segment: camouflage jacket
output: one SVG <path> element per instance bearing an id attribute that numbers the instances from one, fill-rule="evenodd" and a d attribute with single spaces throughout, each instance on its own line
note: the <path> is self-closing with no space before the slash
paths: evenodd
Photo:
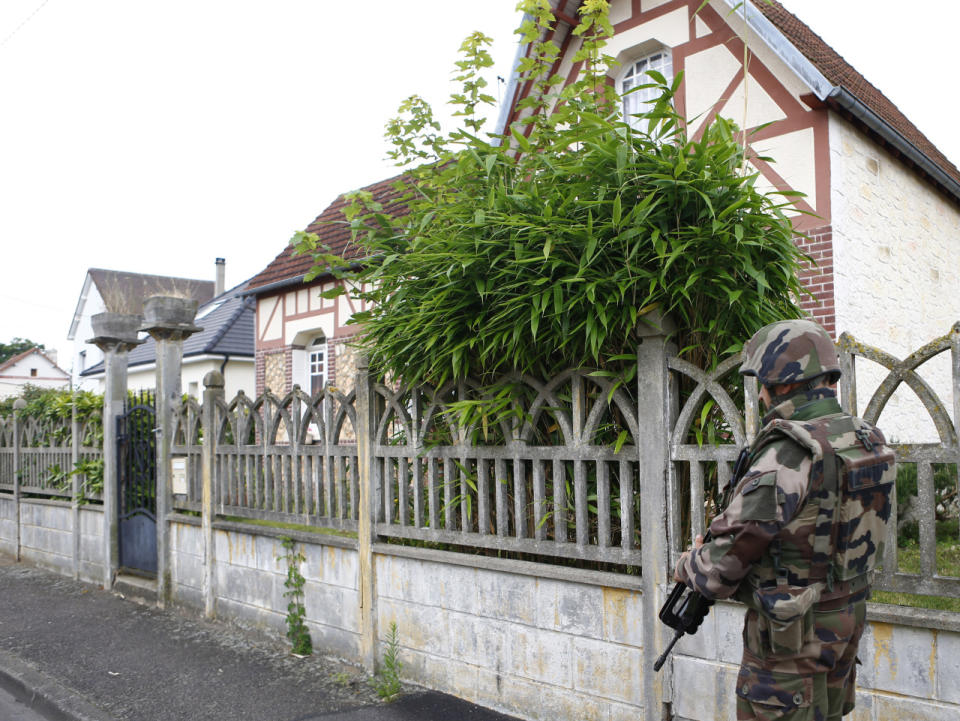
<path id="1" fill-rule="evenodd" d="M 822 388 L 796 393 L 775 407 L 764 419 L 764 426 L 753 446 L 749 468 L 735 488 L 728 489 L 726 509 L 710 523 L 712 540 L 697 550 L 683 555 L 676 569 L 680 579 L 709 599 L 734 596 L 746 578 L 750 584 L 737 596 L 746 601 L 755 587 L 783 583 L 801 588 L 821 579 L 833 585 L 828 570 L 844 584 L 831 596 L 849 592 L 851 578 L 866 579 L 879 554 L 890 512 L 889 499 L 895 473 L 892 454 L 886 447 L 882 434 L 870 425 L 841 411 L 834 390 Z M 834 444 L 844 458 L 828 460 L 836 468 L 838 459 L 845 471 L 842 483 L 864 488 L 851 504 L 832 512 L 857 516 L 853 521 L 846 517 L 844 528 L 857 534 L 855 546 L 841 538 L 826 536 L 827 547 L 818 544 L 816 531 L 822 504 L 835 503 L 838 497 L 835 474 L 832 501 L 824 481 L 824 454 L 834 455 Z"/>

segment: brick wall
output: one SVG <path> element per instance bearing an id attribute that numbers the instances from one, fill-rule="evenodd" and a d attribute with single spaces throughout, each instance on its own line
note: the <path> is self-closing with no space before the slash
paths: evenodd
<path id="1" fill-rule="evenodd" d="M 798 239 L 797 246 L 812 259 L 805 263 L 799 275 L 802 285 L 812 294 L 801 299 L 801 307 L 823 326 L 832 336 L 836 337 L 836 311 L 834 291 L 833 254 L 833 234 L 830 225 L 809 231 L 806 238 Z"/>

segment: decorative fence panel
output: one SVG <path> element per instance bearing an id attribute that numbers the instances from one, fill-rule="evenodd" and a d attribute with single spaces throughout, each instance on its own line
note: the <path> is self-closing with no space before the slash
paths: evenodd
<path id="1" fill-rule="evenodd" d="M 359 480 L 357 459 L 355 393 L 347 396 L 328 388 L 312 398 L 297 387 L 281 400 L 269 392 L 253 403 L 242 393 L 229 403 L 218 401 L 215 424 L 216 449 L 215 465 L 216 509 L 222 514 L 250 518 L 282 521 L 355 531 L 359 512 Z"/>
<path id="2" fill-rule="evenodd" d="M 640 566 L 639 530 L 635 522 L 640 504 L 637 440 L 639 430 L 635 405 L 624 388 L 615 388 L 610 380 L 581 371 L 568 371 L 545 383 L 526 377 L 515 379 L 508 414 L 488 426 L 459 427 L 449 404 L 478 397 L 476 386 L 469 383 L 451 384 L 442 388 L 394 389 L 379 384 L 374 387 L 373 486 L 378 502 L 376 530 L 382 536 Z"/>
<path id="3" fill-rule="evenodd" d="M 101 498 L 102 472 L 102 425 L 98 416 L 84 421 L 65 419 L 39 419 L 25 415 L 15 420 L 12 416 L 0 420 L 0 490 L 13 491 L 19 479 L 19 492 L 39 497 L 71 499 L 74 494 L 75 479 L 79 481 L 79 495 L 87 502 L 99 502 Z M 19 440 L 19 449 L 14 448 Z"/>
<path id="4" fill-rule="evenodd" d="M 174 487 L 173 506 L 175 510 L 201 511 L 202 489 L 202 449 L 203 435 L 201 406 L 192 398 L 188 398 L 173 407 L 173 439 L 171 450 L 174 466 L 174 476 L 182 471 L 184 487 Z M 186 493 L 176 493 L 184 489 Z M 174 481 L 176 486 L 180 481 Z"/>

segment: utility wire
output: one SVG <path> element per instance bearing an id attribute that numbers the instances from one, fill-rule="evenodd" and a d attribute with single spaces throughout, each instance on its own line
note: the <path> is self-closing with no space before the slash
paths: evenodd
<path id="1" fill-rule="evenodd" d="M 45 5 L 48 4 L 49 0 L 43 0 L 39 6 L 25 19 L 0 43 L 0 47 L 4 46 L 38 13 L 42 10 Z"/>

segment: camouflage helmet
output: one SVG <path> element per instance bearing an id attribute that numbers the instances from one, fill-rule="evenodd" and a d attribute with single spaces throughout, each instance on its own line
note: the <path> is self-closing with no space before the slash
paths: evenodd
<path id="1" fill-rule="evenodd" d="M 826 375 L 832 384 L 841 376 L 839 361 L 834 343 L 827 332 L 816 322 L 809 320 L 784 320 L 767 325 L 754 334 L 744 348 L 740 374 L 756 376 L 763 385 L 771 387 L 776 385 L 807 381 Z"/>

